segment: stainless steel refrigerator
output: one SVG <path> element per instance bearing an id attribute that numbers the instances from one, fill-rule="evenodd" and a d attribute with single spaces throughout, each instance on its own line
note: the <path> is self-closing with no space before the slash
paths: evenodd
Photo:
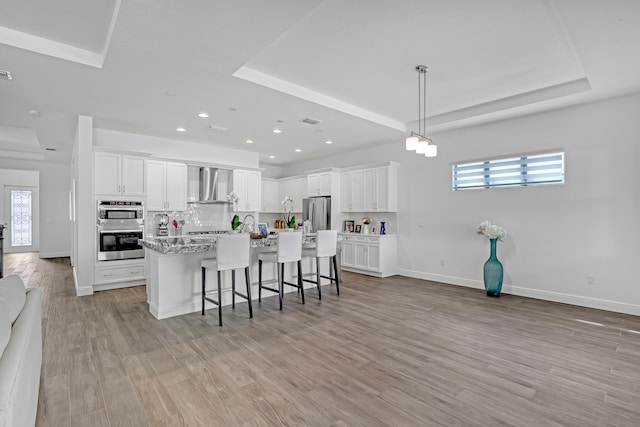
<path id="1" fill-rule="evenodd" d="M 326 230 L 331 229 L 331 197 L 313 197 L 309 198 L 303 199 L 303 220 L 309 220 L 311 227 L 311 232 L 315 232 L 319 230 Z"/>

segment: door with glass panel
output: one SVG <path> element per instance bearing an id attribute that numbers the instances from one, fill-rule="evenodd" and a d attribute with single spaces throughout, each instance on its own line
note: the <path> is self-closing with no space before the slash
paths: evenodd
<path id="1" fill-rule="evenodd" d="M 4 250 L 5 253 L 21 252 L 34 252 L 39 250 L 38 209 L 38 191 L 37 187 L 19 187 L 5 186 L 4 209 L 5 213 Z"/>

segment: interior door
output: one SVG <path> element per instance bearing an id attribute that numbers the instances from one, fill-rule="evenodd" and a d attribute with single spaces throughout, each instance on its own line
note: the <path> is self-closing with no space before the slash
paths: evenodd
<path id="1" fill-rule="evenodd" d="M 4 232 L 4 253 L 27 252 L 32 252 L 39 251 L 39 200 L 37 187 L 28 187 L 6 186 L 4 202 L 5 206 L 6 229 Z"/>

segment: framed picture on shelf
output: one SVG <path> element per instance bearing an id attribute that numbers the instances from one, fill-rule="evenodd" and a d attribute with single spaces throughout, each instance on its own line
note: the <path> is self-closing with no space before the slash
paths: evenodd
<path id="1" fill-rule="evenodd" d="M 268 235 L 269 231 L 268 232 L 268 227 L 266 223 L 259 223 L 258 226 L 258 233 L 262 235 Z"/>
<path id="2" fill-rule="evenodd" d="M 357 225 L 355 225 L 355 233 L 361 233 L 361 225 L 359 224 Z"/>
<path id="3" fill-rule="evenodd" d="M 354 232 L 354 226 L 355 222 L 352 220 L 345 220 L 344 223 L 344 231 L 347 232 Z"/>

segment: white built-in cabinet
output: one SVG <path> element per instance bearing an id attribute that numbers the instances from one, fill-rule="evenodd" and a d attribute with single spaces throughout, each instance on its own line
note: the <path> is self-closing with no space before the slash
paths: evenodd
<path id="1" fill-rule="evenodd" d="M 341 207 L 343 212 L 364 212 L 364 197 L 362 189 L 363 181 L 363 170 L 344 171 L 341 175 Z"/>
<path id="2" fill-rule="evenodd" d="M 281 212 L 281 204 L 278 199 L 279 195 L 279 185 L 278 181 L 269 179 L 262 179 L 262 207 L 261 211 L 267 213 Z"/>
<path id="3" fill-rule="evenodd" d="M 143 157 L 107 152 L 94 152 L 94 194 L 104 196 L 132 196 L 145 197 L 145 160 Z"/>
<path id="4" fill-rule="evenodd" d="M 307 197 L 308 192 L 307 181 L 307 177 L 298 177 L 294 178 L 286 179 L 279 181 L 278 190 L 279 196 L 278 198 L 280 202 L 279 212 L 284 212 L 284 207 L 281 203 L 287 196 L 293 199 L 292 208 L 291 212 L 302 213 L 302 200 Z"/>
<path id="5" fill-rule="evenodd" d="M 257 212 L 261 210 L 262 206 L 261 200 L 262 194 L 261 171 L 239 170 L 237 169 L 233 171 L 233 189 L 238 196 L 238 200 L 235 207 L 235 211 L 240 212 Z"/>
<path id="6" fill-rule="evenodd" d="M 398 208 L 397 195 L 398 191 L 397 170 L 397 164 L 393 162 L 389 162 L 389 164 L 385 165 L 361 169 L 344 171 L 341 175 L 341 208 L 343 212 L 397 212 Z"/>
<path id="7" fill-rule="evenodd" d="M 308 175 L 308 194 L 310 197 L 319 196 L 331 196 L 331 184 L 332 176 L 331 172 L 325 172 L 321 173 L 316 173 Z"/>
<path id="8" fill-rule="evenodd" d="M 187 165 L 183 163 L 169 162 L 154 160 L 147 160 L 146 168 L 147 170 L 147 211 L 185 211 L 187 208 Z"/>
<path id="9" fill-rule="evenodd" d="M 397 236 L 393 235 L 360 235 L 352 233 L 343 233 L 341 244 L 342 249 L 341 260 L 341 265 L 343 269 L 376 276 L 381 277 L 386 277 L 396 274 L 397 264 Z"/>

